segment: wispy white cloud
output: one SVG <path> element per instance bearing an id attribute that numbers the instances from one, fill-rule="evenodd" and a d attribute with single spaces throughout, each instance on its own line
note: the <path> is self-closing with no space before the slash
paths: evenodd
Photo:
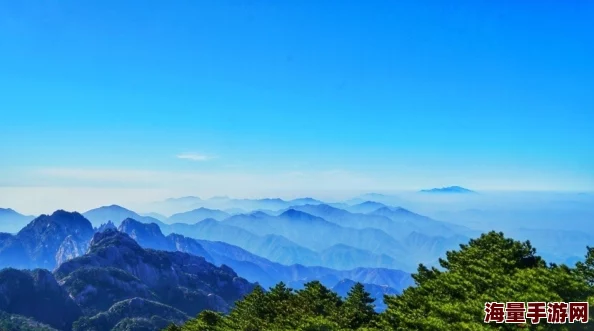
<path id="1" fill-rule="evenodd" d="M 195 161 L 205 161 L 210 160 L 216 158 L 215 156 L 211 156 L 197 153 L 183 153 L 176 155 L 177 158 Z"/>

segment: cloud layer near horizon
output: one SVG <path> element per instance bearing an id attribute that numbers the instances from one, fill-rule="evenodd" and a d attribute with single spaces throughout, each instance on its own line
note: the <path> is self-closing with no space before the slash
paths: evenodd
<path id="1" fill-rule="evenodd" d="M 274 197 L 289 198 L 312 196 L 321 198 L 340 199 L 367 192 L 388 192 L 458 185 L 477 190 L 516 190 L 519 182 L 534 190 L 554 190 L 555 184 L 554 178 L 547 182 L 518 174 L 502 179 L 483 173 L 454 175 L 435 172 L 427 174 L 414 172 L 368 173 L 337 169 L 296 171 L 242 171 L 238 169 L 194 170 L 175 171 L 166 170 L 103 168 L 39 167 L 14 169 L 0 173 L 0 207 L 11 207 L 29 213 L 49 212 L 58 208 L 73 210 L 84 210 L 111 203 L 134 204 L 187 195 L 209 196 L 222 195 L 249 198 Z"/>

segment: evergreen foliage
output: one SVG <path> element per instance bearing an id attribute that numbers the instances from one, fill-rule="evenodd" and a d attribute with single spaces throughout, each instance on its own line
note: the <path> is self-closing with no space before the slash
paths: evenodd
<path id="1" fill-rule="evenodd" d="M 520 328 L 532 330 L 594 330 L 591 323 L 554 325 L 542 321 L 539 325 L 483 323 L 485 302 L 529 302 L 534 301 L 557 302 L 594 301 L 594 248 L 588 247 L 585 261 L 577 263 L 575 267 L 545 263 L 528 241 L 520 242 L 504 237 L 503 233 L 491 232 L 472 240 L 458 250 L 447 252 L 445 259 L 440 260 L 441 269 L 419 265 L 417 273 L 413 275 L 416 285 L 407 289 L 402 294 L 383 298 L 389 308 L 379 315 L 374 310 L 374 300 L 359 282 L 354 285 L 344 300 L 317 281 L 308 282 L 303 289 L 295 291 L 280 283 L 266 291 L 259 287 L 237 303 L 232 311 L 226 316 L 210 311 L 204 311 L 196 318 L 180 326 L 170 325 L 167 331 L 343 331 L 350 330 L 363 331 L 396 330 L 484 330 L 491 329 L 514 330 Z"/>

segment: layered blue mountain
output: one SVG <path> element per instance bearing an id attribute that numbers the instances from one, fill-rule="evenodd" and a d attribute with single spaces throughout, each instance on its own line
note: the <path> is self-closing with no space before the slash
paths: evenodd
<path id="1" fill-rule="evenodd" d="M 90 222 L 79 213 L 70 213 L 59 209 L 51 215 L 42 215 L 36 218 L 28 224 L 15 235 L 0 234 L 0 268 L 11 267 L 27 269 L 38 268 L 52 269 L 69 256 L 86 251 L 86 245 L 93 236 L 94 231 Z"/>
<path id="2" fill-rule="evenodd" d="M 477 192 L 458 186 L 448 186 L 450 187 L 435 188 L 422 190 L 419 192 L 423 193 L 427 193 L 446 194 L 464 194 L 475 193 Z"/>
<path id="3" fill-rule="evenodd" d="M 463 226 L 434 220 L 426 216 L 420 215 L 403 208 L 397 207 L 382 207 L 365 215 L 380 216 L 388 218 L 400 226 L 408 228 L 413 228 L 413 232 L 419 232 L 428 235 L 451 236 L 462 235 L 469 237 L 480 234 L 480 232 Z"/>
<path id="4" fill-rule="evenodd" d="M 518 240 L 529 240 L 533 246 L 538 248 L 538 253 L 547 261 L 558 263 L 566 263 L 571 266 L 578 261 L 583 261 L 584 257 L 583 252 L 584 247 L 590 246 L 594 246 L 594 235 L 582 231 L 550 229 L 534 229 L 521 228 L 508 231 L 509 235 Z"/>
<path id="5" fill-rule="evenodd" d="M 403 238 L 411 232 L 419 230 L 422 224 L 418 224 L 410 216 L 405 219 L 399 218 L 397 222 L 383 215 L 368 214 L 354 213 L 325 204 L 313 205 L 294 206 L 290 208 L 299 211 L 322 218 L 338 225 L 358 229 L 373 228 L 381 230 L 395 238 Z M 380 207 L 371 211 L 373 212 L 382 208 L 389 208 L 387 207 Z M 381 203 L 376 205 L 384 206 Z M 420 215 L 413 214 L 419 217 Z"/>
<path id="6" fill-rule="evenodd" d="M 398 290 L 402 290 L 412 284 L 412 279 L 409 274 L 398 270 L 375 268 L 358 268 L 343 271 L 320 267 L 308 267 L 296 264 L 288 266 L 277 263 L 251 253 L 239 247 L 222 242 L 192 239 L 176 234 L 171 234 L 166 237 L 158 231 L 155 224 L 145 224 L 129 219 L 122 223 L 120 230 L 125 232 L 147 248 L 167 249 L 174 251 L 181 251 L 197 255 L 204 256 L 206 260 L 216 265 L 228 265 L 242 276 L 253 282 L 257 282 L 264 286 L 269 287 L 281 281 L 293 285 L 307 282 L 309 280 L 320 280 L 330 287 L 342 279 L 351 279 L 359 282 L 385 286 Z"/>
<path id="7" fill-rule="evenodd" d="M 234 303 L 252 290 L 254 285 L 238 275 L 226 265 L 216 266 L 208 262 L 205 258 L 177 251 L 171 252 L 143 248 L 128 235 L 109 227 L 104 231 L 93 234 L 86 253 L 64 262 L 52 273 L 46 270 L 38 269 L 31 271 L 8 268 L 0 271 L 0 311 L 9 318 L 15 318 L 24 323 L 30 318 L 59 330 L 110 330 L 114 328 L 130 330 L 160 330 L 172 322 L 181 323 L 205 309 L 227 312 Z M 45 227 L 53 228 L 66 223 L 71 226 L 72 236 L 89 234 L 74 226 L 81 219 L 87 223 L 87 230 L 93 231 L 88 220 L 77 213 L 58 211 L 50 216 L 43 215 L 29 224 L 26 229 L 44 237 L 61 233 L 57 231 L 49 232 L 38 231 Z M 134 228 L 139 238 L 157 234 L 162 235 L 155 224 L 145 224 L 137 222 L 140 226 Z"/>
<path id="8" fill-rule="evenodd" d="M 394 195 L 375 193 L 366 193 L 344 202 L 349 206 L 351 206 L 364 203 L 369 201 L 374 202 L 381 203 L 385 205 L 405 205 L 409 202 L 398 195 Z M 347 207 L 343 208 L 348 210 L 348 207 Z"/>
<path id="9" fill-rule="evenodd" d="M 280 235 L 300 245 L 315 251 L 322 251 L 339 244 L 346 245 L 380 255 L 385 254 L 399 261 L 405 261 L 406 251 L 398 241 L 382 230 L 371 228 L 356 229 L 348 227 L 344 227 L 304 212 L 290 209 L 276 217 L 270 216 L 263 216 L 255 218 L 251 215 L 236 215 L 221 222 L 238 227 L 259 235 L 268 235 L 273 234 Z"/>
<path id="10" fill-rule="evenodd" d="M 456 235 L 447 236 L 463 227 L 436 221 L 401 208 L 382 207 L 368 214 L 352 213 L 324 204 L 306 204 L 282 212 L 279 216 L 272 216 L 263 212 L 256 212 L 232 216 L 220 222 L 210 219 L 192 224 L 179 223 L 165 224 L 149 217 L 143 217 L 132 211 L 115 205 L 95 209 L 86 213 L 98 223 L 127 216 L 140 218 L 141 222 L 159 224 L 159 230 L 166 234 L 177 233 L 192 238 L 230 243 L 269 260 L 287 265 L 300 264 L 307 266 L 322 266 L 334 269 L 345 270 L 361 267 L 370 268 L 384 268 L 414 271 L 418 262 L 433 263 L 447 250 L 467 240 L 464 236 Z M 30 258 L 24 258 L 31 250 L 23 246 L 23 241 L 3 233 L 0 237 L 0 256 L 6 256 L 3 266 L 32 267 L 51 267 L 84 253 L 88 242 L 79 238 L 67 238 L 63 236 L 51 264 L 29 263 Z M 412 233 L 423 234 L 422 240 L 408 238 Z M 114 224 L 109 221 L 97 227 L 108 226 L 115 228 Z M 366 203 L 366 206 L 379 206 L 375 203 Z M 318 235 L 311 236 L 312 231 Z M 207 212 L 211 210 L 200 209 Z"/>
<path id="11" fill-rule="evenodd" d="M 225 212 L 218 210 L 210 209 L 202 207 L 189 211 L 175 214 L 169 217 L 168 220 L 169 223 L 188 223 L 192 224 L 201 221 L 205 219 L 214 219 L 219 221 L 229 217 L 231 215 Z"/>
<path id="12" fill-rule="evenodd" d="M 176 233 L 193 238 L 200 239 L 224 242 L 239 246 L 253 253 L 283 264 L 304 263 L 304 264 L 311 263 L 314 265 L 319 265 L 320 261 L 317 253 L 301 246 L 281 236 L 275 235 L 269 235 L 259 236 L 241 228 L 233 226 L 212 219 L 208 219 L 194 224 L 173 224 L 163 231 L 165 234 Z"/>
<path id="13" fill-rule="evenodd" d="M 150 209 L 167 214 L 171 214 L 183 212 L 201 207 L 205 208 L 222 210 L 233 209 L 237 209 L 249 212 L 257 210 L 268 210 L 273 211 L 286 208 L 293 205 L 314 204 L 323 203 L 323 202 L 309 197 L 290 200 L 285 200 L 277 198 L 253 199 L 235 199 L 227 197 L 215 197 L 208 199 L 202 199 L 198 197 L 190 197 L 174 198 L 152 204 Z"/>
<path id="14" fill-rule="evenodd" d="M 16 233 L 21 229 L 30 221 L 35 217 L 23 215 L 9 208 L 0 208 L 0 232 L 9 233 Z"/>
<path id="15" fill-rule="evenodd" d="M 163 233 L 178 233 L 193 238 L 206 240 L 226 242 L 240 247 L 252 253 L 266 258 L 272 261 L 288 265 L 293 264 L 302 264 L 308 266 L 323 266 L 331 268 L 344 270 L 359 267 L 380 267 L 409 270 L 414 267 L 387 254 L 377 254 L 368 250 L 360 249 L 339 243 L 326 247 L 318 251 L 306 247 L 286 238 L 285 236 L 276 234 L 266 234 L 258 235 L 241 227 L 229 225 L 227 220 L 220 222 L 212 219 L 208 219 L 194 224 L 173 224 L 167 227 Z M 255 212 L 250 214 L 233 216 L 228 220 L 245 219 L 249 222 L 254 221 L 252 225 L 257 226 L 258 222 L 265 219 L 276 218 L 261 212 Z"/>
<path id="16" fill-rule="evenodd" d="M 57 268 L 54 274 L 68 294 L 83 311 L 86 317 L 76 323 L 75 330 L 88 330 L 92 329 L 107 330 L 112 328 L 124 318 L 143 318 L 150 321 L 152 315 L 170 316 L 169 321 L 178 321 L 206 309 L 224 312 L 228 311 L 232 304 L 253 289 L 253 284 L 238 276 L 233 270 L 226 266 L 216 267 L 201 257 L 181 252 L 170 252 L 142 248 L 139 244 L 123 232 L 110 229 L 94 234 L 86 254 L 67 261 Z M 108 319 L 105 315 L 116 315 L 120 320 Z M 164 308 L 163 314 L 158 312 Z M 129 314 L 122 313 L 128 310 Z"/>
<path id="17" fill-rule="evenodd" d="M 384 207 L 388 207 L 388 206 L 382 203 L 374 201 L 366 201 L 353 205 L 346 205 L 341 208 L 336 206 L 334 206 L 334 207 L 346 210 L 352 213 L 357 213 L 366 214 L 372 212 L 376 210 Z"/>
<path id="18" fill-rule="evenodd" d="M 111 205 L 109 206 L 105 206 L 90 210 L 84 213 L 82 215 L 90 221 L 94 227 L 98 227 L 102 224 L 112 221 L 113 223 L 118 224 L 122 221 L 128 218 L 132 218 L 144 223 L 153 223 L 158 224 L 161 228 L 166 228 L 168 225 L 155 218 L 147 216 L 142 216 L 133 211 L 117 205 Z"/>
<path id="19" fill-rule="evenodd" d="M 408 249 L 410 254 L 409 258 L 423 264 L 431 266 L 437 266 L 439 258 L 444 256 L 446 251 L 459 250 L 460 244 L 464 244 L 468 242 L 469 238 L 462 235 L 456 235 L 448 237 L 438 236 L 429 236 L 419 232 L 412 232 L 402 241 Z"/>
<path id="20" fill-rule="evenodd" d="M 314 259 L 311 253 L 306 261 L 289 260 L 280 261 L 262 251 L 255 252 L 249 245 L 232 239 L 197 237 L 202 239 L 219 240 L 232 243 L 257 254 L 285 264 L 300 263 L 307 265 L 320 265 L 333 268 L 348 269 L 358 266 L 371 267 L 384 267 L 414 271 L 419 262 L 434 264 L 447 250 L 458 248 L 458 244 L 466 242 L 476 231 L 460 226 L 434 220 L 402 208 L 388 207 L 382 204 L 368 202 L 364 207 L 375 206 L 381 207 L 367 214 L 353 213 L 325 204 L 294 206 L 275 217 L 264 213 L 254 213 L 246 215 L 236 215 L 221 222 L 226 225 L 230 225 L 258 235 L 269 235 L 281 236 L 288 239 L 295 244 L 311 250 L 319 255 L 319 259 Z M 210 222 L 210 227 L 222 228 L 220 224 Z M 232 231 L 220 229 L 227 234 Z M 211 231 L 202 231 L 203 236 Z M 186 233 L 181 229 L 178 233 Z M 192 237 L 197 234 L 187 234 Z M 423 238 L 417 238 L 420 233 Z"/>
<path id="21" fill-rule="evenodd" d="M 158 220 L 162 222 L 166 222 L 168 218 L 164 215 L 158 213 L 152 212 L 148 213 L 144 213 L 140 215 L 153 218 Z"/>

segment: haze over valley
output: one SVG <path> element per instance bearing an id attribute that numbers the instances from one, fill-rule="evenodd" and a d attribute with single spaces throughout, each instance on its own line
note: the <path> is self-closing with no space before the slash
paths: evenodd
<path id="1" fill-rule="evenodd" d="M 0 1 L 0 307 L 0 331 L 294 331 L 479 330 L 493 326 L 508 329 L 508 324 L 484 324 L 485 302 L 594 302 L 594 36 L 594 2 L 468 1 L 464 2 L 416 1 L 61 1 Z"/>

